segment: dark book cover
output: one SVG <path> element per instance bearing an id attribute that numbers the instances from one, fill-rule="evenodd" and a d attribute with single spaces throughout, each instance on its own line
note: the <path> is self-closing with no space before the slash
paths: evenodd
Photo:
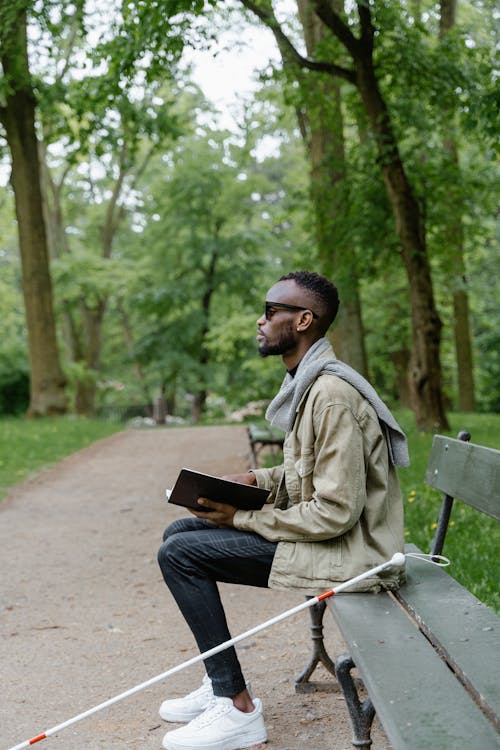
<path id="1" fill-rule="evenodd" d="M 258 510 L 262 508 L 269 495 L 269 491 L 260 487 L 230 481 L 189 469 L 183 467 L 169 495 L 167 490 L 168 502 L 188 508 L 205 512 L 210 512 L 209 508 L 204 508 L 197 503 L 198 497 L 205 497 L 216 502 L 226 503 L 242 510 Z"/>

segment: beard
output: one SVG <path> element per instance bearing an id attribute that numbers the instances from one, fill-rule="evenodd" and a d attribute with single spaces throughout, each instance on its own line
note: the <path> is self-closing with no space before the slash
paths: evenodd
<path id="1" fill-rule="evenodd" d="M 296 347 L 296 339 L 294 333 L 293 325 L 290 324 L 282 330 L 277 342 L 273 344 L 268 343 L 266 339 L 259 344 L 258 351 L 259 355 L 263 358 L 274 355 L 283 355 L 290 351 Z"/>

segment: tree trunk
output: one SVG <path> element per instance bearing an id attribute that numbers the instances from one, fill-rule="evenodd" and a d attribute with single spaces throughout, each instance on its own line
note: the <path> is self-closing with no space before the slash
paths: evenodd
<path id="1" fill-rule="evenodd" d="M 459 406 L 462 411 L 470 412 L 476 409 L 470 321 L 464 254 L 463 208 L 463 197 L 459 188 L 449 193 L 443 217 L 445 224 L 445 235 L 448 241 L 446 251 L 450 257 L 453 297 L 454 325 L 454 337 L 456 357 Z M 456 184 L 461 185 L 460 169 L 454 123 L 455 116 L 454 112 L 449 112 L 449 134 L 444 140 L 444 148 L 449 157 L 453 171 L 456 175 Z M 444 39 L 450 30 L 455 26 L 456 12 L 456 0 L 440 0 L 440 39 Z"/>
<path id="2" fill-rule="evenodd" d="M 454 333 L 457 363 L 457 376 L 459 395 L 459 406 L 461 411 L 472 412 L 476 410 L 475 389 L 473 375 L 473 361 L 470 331 L 468 294 L 464 287 L 463 289 L 454 291 L 453 296 L 454 318 Z"/>
<path id="3" fill-rule="evenodd" d="M 75 392 L 75 409 L 78 414 L 92 417 L 95 413 L 95 400 L 97 388 L 97 379 L 100 366 L 101 340 L 102 323 L 107 302 L 103 300 L 91 309 L 82 304 L 83 322 L 84 354 L 83 358 L 86 370 L 85 376 L 77 380 Z"/>
<path id="4" fill-rule="evenodd" d="M 217 245 L 221 226 L 217 222 L 214 231 L 214 247 L 211 253 L 208 267 L 206 271 L 205 290 L 201 301 L 202 305 L 203 321 L 202 327 L 200 332 L 199 363 L 202 373 L 208 365 L 210 356 L 209 351 L 206 345 L 206 338 L 209 331 L 209 322 L 212 297 L 215 290 L 215 277 L 217 262 Z M 195 423 L 199 422 L 205 410 L 208 391 L 206 385 L 206 379 L 204 375 L 202 378 L 203 385 L 199 388 L 195 394 L 192 411 L 192 418 Z"/>
<path id="5" fill-rule="evenodd" d="M 108 298 L 105 294 L 93 307 L 89 307 L 84 299 L 81 305 L 81 312 L 83 327 L 83 357 L 82 362 L 86 369 L 85 377 L 77 379 L 75 394 L 75 408 L 77 413 L 88 416 L 95 415 L 95 402 L 97 390 L 97 379 L 101 364 L 101 349 L 102 329 Z M 119 170 L 108 205 L 101 230 L 101 236 L 102 258 L 107 259 L 111 258 L 113 245 L 117 230 L 124 214 L 124 207 L 118 204 L 127 171 L 127 142 L 124 138 L 120 156 Z"/>
<path id="6" fill-rule="evenodd" d="M 143 368 L 141 362 L 133 356 L 133 346 L 134 340 L 132 328 L 126 309 L 122 301 L 118 299 L 117 307 L 119 314 L 129 357 L 133 364 L 134 373 L 143 393 L 147 403 L 152 403 L 153 400 L 149 390 Z M 165 401 L 167 412 L 168 414 L 168 404 L 165 393 L 165 385 L 162 388 L 161 398 Z"/>
<path id="7" fill-rule="evenodd" d="M 0 109 L 0 118 L 4 126 L 12 160 L 12 170 L 11 181 L 14 189 L 22 269 L 23 289 L 29 350 L 30 372 L 30 395 L 29 416 L 43 416 L 65 413 L 67 408 L 65 391 L 66 381 L 60 363 L 56 335 L 46 234 L 43 213 L 37 143 L 35 128 L 35 100 L 31 86 L 28 65 L 25 15 L 20 15 L 15 24 L 15 28 L 1 30 L 1 60 L 4 74 L 10 85 L 5 101 L 5 106 Z"/>
<path id="8" fill-rule="evenodd" d="M 49 258 L 59 258 L 69 251 L 62 210 L 61 196 L 65 179 L 70 169 L 68 164 L 57 184 L 54 180 L 47 164 L 45 143 L 39 140 L 38 147 L 41 182 L 42 201 L 46 230 Z"/>
<path id="9" fill-rule="evenodd" d="M 412 404 L 409 386 L 408 372 L 410 357 L 410 352 L 406 349 L 402 349 L 400 350 L 392 351 L 390 356 L 395 368 L 397 379 L 397 384 L 398 396 L 401 406 L 411 408 Z"/>
<path id="10" fill-rule="evenodd" d="M 94 417 L 95 411 L 96 380 L 100 359 L 101 326 L 105 308 L 105 302 L 99 303 L 96 308 L 90 309 L 83 298 L 77 310 L 64 303 L 61 322 L 68 358 L 71 362 L 80 366 L 85 372 L 76 376 L 75 383 L 74 408 L 77 414 Z M 61 197 L 65 176 L 69 170 L 68 166 L 59 183 L 55 183 L 46 162 L 44 144 L 39 146 L 43 206 L 50 254 L 53 258 L 60 258 L 70 253 L 65 228 Z"/>
<path id="11" fill-rule="evenodd" d="M 316 235 L 319 251 L 322 272 L 335 280 L 341 301 L 340 311 L 331 335 L 337 356 L 366 377 L 368 373 L 356 264 L 355 249 L 345 243 L 345 229 L 348 186 L 346 178 L 344 135 L 340 86 L 337 79 L 324 75 L 320 77 L 299 77 L 303 94 L 304 109 L 298 113 L 300 129 L 308 151 L 311 167 L 311 198 L 315 214 Z M 316 14 L 310 0 L 297 0 L 308 56 L 313 58 L 318 44 L 324 39 L 326 28 Z"/>
<path id="12" fill-rule="evenodd" d="M 359 45 L 355 63 L 357 86 L 374 135 L 376 139 L 380 164 L 389 200 L 394 214 L 404 262 L 408 278 L 412 328 L 412 350 L 409 375 L 411 400 L 418 428 L 429 430 L 448 429 L 442 390 L 440 356 L 441 322 L 435 305 L 430 268 L 426 247 L 425 234 L 420 208 L 414 196 L 402 163 L 385 102 L 380 92 L 373 65 L 372 48 L 373 28 L 365 21 L 365 35 Z"/>
<path id="13" fill-rule="evenodd" d="M 192 419 L 195 424 L 199 423 L 203 414 L 205 410 L 207 396 L 207 392 L 205 388 L 198 390 L 194 397 L 192 408 Z"/>
<path id="14" fill-rule="evenodd" d="M 95 414 L 96 387 L 98 374 L 101 364 L 101 346 L 103 322 L 107 306 L 107 295 L 101 296 L 100 300 L 91 308 L 83 298 L 77 309 L 65 309 L 63 315 L 63 328 L 70 359 L 84 370 L 84 374 L 76 378 L 74 407 L 78 414 L 91 416 Z M 61 197 L 64 180 L 70 169 L 68 165 L 59 182 L 55 183 L 43 158 L 42 165 L 44 169 L 43 175 L 44 209 L 50 231 L 49 235 L 52 243 L 51 250 L 55 258 L 71 252 L 67 242 Z M 101 250 L 103 259 L 109 259 L 112 255 L 113 244 L 116 233 L 124 215 L 124 206 L 119 204 L 119 200 L 128 168 L 128 154 L 127 139 L 124 138 L 119 161 L 119 170 L 101 227 Z M 144 160 L 143 167 L 148 162 L 149 154 Z"/>
<path id="15" fill-rule="evenodd" d="M 368 377 L 368 368 L 364 343 L 365 333 L 362 320 L 360 296 L 357 292 L 350 298 L 345 296 L 347 289 L 344 293 L 343 303 L 339 309 L 338 322 L 331 330 L 330 339 L 336 354 L 337 358 L 347 363 L 365 377 Z"/>

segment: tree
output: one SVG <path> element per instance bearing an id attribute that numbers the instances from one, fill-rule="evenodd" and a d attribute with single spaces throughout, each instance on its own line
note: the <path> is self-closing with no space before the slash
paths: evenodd
<path id="1" fill-rule="evenodd" d="M 262 364 L 256 355 L 256 321 L 262 311 L 264 290 L 304 254 L 305 236 L 301 231 L 303 199 L 307 199 L 303 152 L 297 139 L 283 145 L 283 153 L 259 161 L 252 155 L 258 138 L 259 115 L 252 111 L 238 136 L 199 125 L 194 133 L 181 136 L 168 160 L 154 158 L 143 191 L 141 232 L 122 235 L 122 252 L 134 264 L 136 280 L 131 279 L 123 304 L 130 325 L 132 362 L 139 363 L 151 391 L 166 398 L 169 412 L 199 420 L 216 411 L 220 416 L 252 400 L 268 398 L 280 382 L 283 373 L 271 363 Z M 144 256 L 143 247 L 148 246 L 148 256 Z"/>
<path id="2" fill-rule="evenodd" d="M 144 74 L 145 62 L 132 58 L 124 72 L 118 56 L 123 42 L 118 30 L 113 37 L 113 24 L 100 32 L 100 44 L 92 50 L 88 44 L 87 25 L 95 24 L 96 9 L 85 15 L 82 7 L 77 7 L 78 12 L 61 10 L 59 18 L 53 17 L 50 25 L 51 69 L 44 70 L 43 94 L 40 121 L 45 216 L 50 240 L 69 365 L 68 369 L 74 388 L 74 407 L 79 414 L 93 415 L 101 361 L 102 331 L 109 296 L 120 287 L 119 272 L 112 260 L 120 228 L 128 214 L 133 214 L 137 200 L 136 184 L 147 168 L 152 155 L 176 137 L 179 131 L 174 110 L 180 95 L 174 84 L 166 84 L 163 79 L 149 82 Z"/>
<path id="3" fill-rule="evenodd" d="M 300 130 L 308 151 L 311 167 L 311 197 L 315 212 L 316 235 L 319 249 L 320 270 L 328 276 L 334 276 L 342 302 L 338 319 L 331 334 L 337 355 L 367 377 L 368 373 L 360 300 L 356 250 L 352 237 L 347 228 L 349 199 L 340 83 L 337 79 L 325 74 L 307 75 L 289 52 L 288 46 L 281 44 L 280 48 L 285 72 L 300 84 L 300 100 L 296 106 Z M 310 0 L 298 0 L 298 7 L 308 56 L 313 59 L 319 50 L 327 43 L 327 29 L 315 13 Z"/>
<path id="4" fill-rule="evenodd" d="M 3 100 L 0 106 L 0 121 L 4 128 L 11 155 L 12 168 L 11 181 L 15 195 L 23 278 L 23 288 L 29 344 L 30 378 L 30 403 L 28 412 L 30 416 L 43 416 L 64 413 L 67 407 L 65 392 L 66 380 L 61 367 L 56 337 L 46 233 L 43 213 L 35 119 L 36 103 L 28 64 L 26 4 L 1 1 L 0 6 L 0 59 L 3 70 Z"/>
<path id="5" fill-rule="evenodd" d="M 342 46 L 350 62 L 349 66 L 323 59 L 313 60 L 300 54 L 282 28 L 270 3 L 241 0 L 243 4 L 265 23 L 274 33 L 278 43 L 287 47 L 288 51 L 302 68 L 330 74 L 348 82 L 356 87 L 377 146 L 379 162 L 388 198 L 393 211 L 401 248 L 401 255 L 407 272 L 412 325 L 412 347 L 409 377 L 411 400 L 417 423 L 422 429 L 447 429 L 448 425 L 444 408 L 440 357 L 441 321 L 435 304 L 430 267 L 426 244 L 424 223 L 420 206 L 415 196 L 403 162 L 387 104 L 377 77 L 375 58 L 375 27 L 370 6 L 363 2 L 356 3 L 357 12 L 356 27 L 346 21 L 328 0 L 312 0 L 315 12 L 333 36 Z"/>
<path id="6" fill-rule="evenodd" d="M 125 261 L 117 264 L 114 260 L 116 245 L 124 220 L 131 220 L 138 197 L 136 188 L 152 157 L 174 133 L 169 117 L 157 117 L 155 138 L 148 131 L 152 115 L 159 109 L 146 97 L 138 103 L 106 108 L 96 119 L 96 128 L 79 147 L 78 172 L 70 162 L 68 166 L 73 168 L 64 171 L 66 186 L 62 192 L 63 182 L 56 185 L 48 167 L 46 171 L 50 197 L 47 203 L 53 237 L 65 237 L 62 251 L 58 252 L 54 266 L 58 295 L 64 316 L 67 347 L 75 383 L 75 410 L 82 414 L 93 414 L 95 407 L 96 386 L 101 364 L 102 328 L 110 294 L 119 297 L 126 273 Z M 72 236 L 67 237 L 65 215 L 70 216 Z M 87 161 L 87 169 L 81 169 L 84 157 Z M 158 98 L 164 111 L 167 106 Z"/>
<path id="7" fill-rule="evenodd" d="M 158 173 L 152 198 L 154 202 L 151 210 L 157 218 L 146 231 L 149 246 L 156 248 L 152 276 L 148 288 L 135 301 L 151 320 L 149 329 L 136 344 L 141 356 L 163 364 L 162 390 L 166 387 L 166 395 L 171 401 L 173 394 L 166 384 L 181 383 L 192 395 L 191 417 L 197 423 L 205 412 L 208 393 L 214 381 L 213 348 L 209 344 L 209 334 L 215 324 L 214 306 L 217 295 L 231 296 L 231 291 L 251 283 L 250 271 L 256 260 L 256 236 L 247 223 L 252 206 L 246 179 L 237 180 L 241 169 L 230 156 L 224 143 L 226 135 L 212 132 L 205 137 L 192 137 L 179 144 L 173 155 L 173 169 Z"/>
<path id="8" fill-rule="evenodd" d="M 454 318 L 454 336 L 457 366 L 459 406 L 462 411 L 474 411 L 476 407 L 473 371 L 473 361 L 467 283 L 464 255 L 464 231 L 463 224 L 464 202 L 460 186 L 461 180 L 457 141 L 456 115 L 453 109 L 447 108 L 448 120 L 448 134 L 444 140 L 444 150 L 448 157 L 449 168 L 453 176 L 452 182 L 454 187 L 448 193 L 444 206 L 443 219 L 446 224 L 446 234 L 448 238 Z M 441 0 L 439 34 L 441 45 L 444 49 L 448 37 L 452 32 L 456 24 L 457 0 Z"/>

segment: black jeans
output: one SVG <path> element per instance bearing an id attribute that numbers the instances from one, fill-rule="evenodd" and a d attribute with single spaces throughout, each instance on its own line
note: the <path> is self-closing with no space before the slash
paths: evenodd
<path id="1" fill-rule="evenodd" d="M 257 534 L 226 528 L 219 528 L 195 517 L 175 520 L 165 531 L 162 544 L 158 553 L 158 560 L 164 578 L 195 638 L 201 653 L 231 638 L 216 581 L 267 587 L 271 567 L 277 544 L 266 540 Z M 205 660 L 205 666 L 212 683 L 214 695 L 232 697 L 245 688 L 245 682 L 235 648 L 231 647 Z"/>

